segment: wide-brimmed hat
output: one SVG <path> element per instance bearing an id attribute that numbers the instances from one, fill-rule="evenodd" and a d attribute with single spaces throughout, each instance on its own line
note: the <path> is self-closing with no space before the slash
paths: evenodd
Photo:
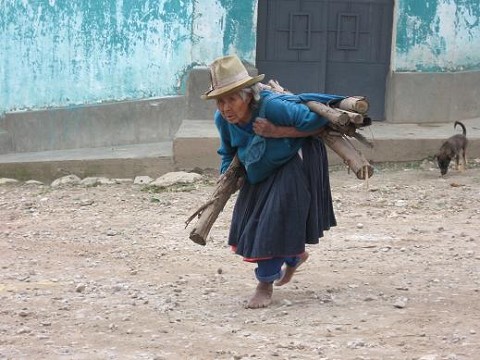
<path id="1" fill-rule="evenodd" d="M 205 100 L 218 98 L 220 96 L 228 94 L 252 85 L 263 80 L 264 74 L 259 75 L 254 77 L 250 76 L 240 59 L 235 55 L 231 55 L 223 57 L 214 60 L 209 67 L 210 71 L 211 83 L 210 89 L 200 97 Z"/>

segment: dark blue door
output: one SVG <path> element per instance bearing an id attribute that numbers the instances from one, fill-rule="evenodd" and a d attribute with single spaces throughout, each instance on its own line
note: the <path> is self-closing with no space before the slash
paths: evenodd
<path id="1" fill-rule="evenodd" d="M 256 66 L 260 73 L 266 73 L 266 79 L 276 79 L 292 92 L 319 92 L 348 95 L 366 95 L 370 101 L 369 115 L 375 120 L 383 120 L 386 82 L 390 61 L 393 7 L 393 0 L 259 0 L 258 7 Z"/>

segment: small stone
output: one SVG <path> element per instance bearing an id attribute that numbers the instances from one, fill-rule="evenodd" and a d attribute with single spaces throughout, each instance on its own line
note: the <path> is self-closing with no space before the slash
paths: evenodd
<path id="1" fill-rule="evenodd" d="M 29 312 L 25 309 L 23 309 L 17 314 L 21 317 L 27 317 L 29 314 Z"/>
<path id="2" fill-rule="evenodd" d="M 425 355 L 419 358 L 419 360 L 436 360 L 438 359 L 438 355 L 434 354 L 428 354 L 430 355 Z"/>
<path id="3" fill-rule="evenodd" d="M 74 175 L 69 175 L 62 177 L 55 180 L 51 183 L 51 187 L 58 187 L 72 185 L 78 185 L 81 181 L 81 180 L 78 176 Z"/>
<path id="4" fill-rule="evenodd" d="M 367 346 L 363 340 L 356 339 L 358 340 L 351 341 L 347 343 L 347 347 L 351 349 L 356 349 Z"/>
<path id="5" fill-rule="evenodd" d="M 18 182 L 18 180 L 9 178 L 0 178 L 0 185 L 13 184 L 19 183 Z"/>
<path id="6" fill-rule="evenodd" d="M 87 187 L 93 187 L 99 185 L 99 179 L 96 177 L 88 177 L 81 180 L 80 184 Z"/>
<path id="7" fill-rule="evenodd" d="M 111 179 L 106 177 L 100 177 L 97 179 L 99 184 L 104 185 L 112 185 L 117 183 L 115 179 Z M 132 181 L 130 180 L 129 180 L 130 182 Z"/>
<path id="8" fill-rule="evenodd" d="M 29 180 L 24 183 L 27 185 L 32 185 L 41 186 L 45 184 L 41 182 L 36 180 Z"/>
<path id="9" fill-rule="evenodd" d="M 85 291 L 86 287 L 86 285 L 81 283 L 79 285 L 78 283 L 75 289 L 75 290 L 77 293 L 81 293 Z"/>
<path id="10" fill-rule="evenodd" d="M 405 308 L 408 300 L 407 298 L 398 298 L 393 305 L 396 308 L 402 309 Z"/>
<path id="11" fill-rule="evenodd" d="M 170 172 L 161 176 L 154 181 L 149 184 L 155 186 L 162 187 L 166 187 L 178 184 L 190 184 L 202 179 L 202 175 L 196 173 L 192 173 L 181 171 L 177 172 Z"/>
<path id="12" fill-rule="evenodd" d="M 136 185 L 143 185 L 150 184 L 153 180 L 151 177 L 147 176 L 136 176 L 133 183 Z"/>
<path id="13" fill-rule="evenodd" d="M 25 328 L 20 328 L 17 332 L 17 334 L 27 334 L 32 332 L 33 331 L 29 328 L 23 327 Z"/>

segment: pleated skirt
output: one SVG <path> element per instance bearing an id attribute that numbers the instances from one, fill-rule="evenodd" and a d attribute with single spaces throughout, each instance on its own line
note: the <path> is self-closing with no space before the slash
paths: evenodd
<path id="1" fill-rule="evenodd" d="M 297 155 L 278 169 L 264 181 L 257 184 L 244 184 L 239 193 L 234 208 L 228 242 L 235 249 L 235 253 L 242 256 L 248 261 L 253 261 L 275 257 L 299 255 L 305 251 L 305 244 L 317 244 L 325 231 L 336 225 L 329 179 L 327 151 L 322 140 L 318 138 L 307 138 L 302 148 L 302 156 Z"/>

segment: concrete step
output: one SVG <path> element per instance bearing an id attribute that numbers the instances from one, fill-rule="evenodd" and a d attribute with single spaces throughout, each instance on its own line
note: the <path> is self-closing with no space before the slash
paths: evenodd
<path id="1" fill-rule="evenodd" d="M 196 167 L 206 169 L 219 169 L 219 157 L 216 153 L 220 143 L 218 133 L 213 120 L 183 120 L 173 140 L 173 159 L 176 168 L 182 170 L 190 170 Z"/>
<path id="2" fill-rule="evenodd" d="M 133 178 L 138 175 L 145 175 L 154 178 L 174 170 L 172 147 L 172 141 L 163 142 L 116 146 L 112 147 L 84 148 L 64 150 L 34 152 L 14 153 L 0 155 L 0 177 L 12 178 L 25 181 L 32 179 L 48 182 L 65 175 L 74 174 L 82 178 L 90 176 L 103 176 L 111 178 Z"/>
<path id="3" fill-rule="evenodd" d="M 461 133 L 461 128 L 454 129 L 453 123 L 435 123 L 413 124 L 396 124 L 381 122 L 375 122 L 369 127 L 364 129 L 362 133 L 374 142 L 374 149 L 367 149 L 359 147 L 367 158 L 373 162 L 396 162 L 417 161 L 432 157 L 435 155 L 442 144 L 447 138 L 455 134 Z M 469 143 L 467 151 L 468 157 L 473 158 L 480 158 L 480 118 L 461 121 L 466 126 Z"/>
<path id="4" fill-rule="evenodd" d="M 367 159 L 373 163 L 390 162 L 405 162 L 422 160 L 426 158 L 433 157 L 444 141 L 453 134 L 461 132 L 458 128 L 454 131 L 453 124 L 449 123 L 407 124 L 395 124 L 375 121 L 372 125 L 360 131 L 365 137 L 374 143 L 374 149 L 366 147 L 355 140 L 351 140 L 355 147 L 362 152 Z M 175 167 L 179 169 L 190 170 L 196 167 L 217 169 L 219 165 L 219 157 L 216 153 L 219 146 L 218 133 L 212 120 L 184 120 L 181 125 L 173 141 Z M 467 135 L 469 139 L 468 158 L 480 158 L 480 118 L 462 121 L 467 129 Z M 341 158 L 329 148 L 329 164 L 334 165 L 343 164 Z"/>
<path id="5" fill-rule="evenodd" d="M 138 175 L 147 175 L 155 178 L 171 171 L 201 169 L 218 169 L 219 157 L 216 152 L 219 146 L 219 138 L 213 120 L 184 120 L 172 141 L 98 148 L 83 148 L 67 150 L 11 153 L 0 155 L 0 176 L 22 180 L 34 179 L 47 182 L 68 174 L 75 174 L 82 178 L 90 176 L 105 176 L 111 178 L 132 178 Z M 394 124 L 381 122 L 375 123 L 361 131 L 367 138 L 374 142 L 374 148 L 370 150 L 352 139 L 353 144 L 373 163 L 388 162 L 402 162 L 422 160 L 433 156 L 445 139 L 460 131 L 453 129 L 453 124 Z M 480 158 L 480 118 L 463 121 L 467 128 L 467 136 L 469 140 L 467 155 L 469 159 Z M 342 164 L 341 160 L 333 151 L 329 150 L 329 161 L 331 165 Z"/>
<path id="6" fill-rule="evenodd" d="M 8 153 L 12 151 L 12 142 L 10 134 L 7 131 L 0 129 L 0 154 Z"/>

